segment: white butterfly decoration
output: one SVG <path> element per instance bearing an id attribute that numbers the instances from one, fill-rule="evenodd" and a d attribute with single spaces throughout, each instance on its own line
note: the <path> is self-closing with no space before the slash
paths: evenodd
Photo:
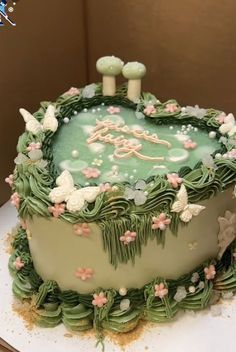
<path id="1" fill-rule="evenodd" d="M 64 170 L 61 174 L 56 180 L 57 187 L 53 188 L 49 194 L 50 200 L 54 203 L 60 203 L 64 201 L 66 202 L 66 208 L 71 212 L 81 211 L 86 204 L 86 202 L 91 203 L 95 201 L 97 197 L 101 192 L 100 187 L 96 186 L 90 186 L 79 189 L 75 189 L 73 178 L 68 170 Z"/>
<path id="2" fill-rule="evenodd" d="M 171 210 L 173 212 L 180 213 L 180 219 L 184 222 L 189 222 L 192 218 L 193 216 L 197 216 L 205 207 L 200 205 L 194 204 L 188 204 L 188 197 L 186 188 L 183 183 L 176 197 L 177 199 L 173 204 Z"/>
<path id="3" fill-rule="evenodd" d="M 233 136 L 236 132 L 236 122 L 233 114 L 231 113 L 224 118 L 224 123 L 220 126 L 219 130 L 223 135 L 227 133 L 229 136 Z"/>
<path id="4" fill-rule="evenodd" d="M 56 110 L 55 106 L 51 105 L 49 105 L 47 109 L 43 119 L 42 124 L 29 112 L 26 110 L 22 108 L 19 111 L 23 118 L 26 124 L 26 129 L 27 131 L 33 133 L 31 134 L 37 135 L 40 131 L 44 131 L 48 130 L 54 132 L 57 130 L 58 126 L 58 121 L 56 117 L 55 116 Z"/>

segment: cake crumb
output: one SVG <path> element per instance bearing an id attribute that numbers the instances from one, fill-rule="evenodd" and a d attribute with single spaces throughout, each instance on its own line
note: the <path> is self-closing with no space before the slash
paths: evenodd
<path id="1" fill-rule="evenodd" d="M 70 333 L 66 333 L 65 332 L 64 337 L 71 338 L 74 336 Z"/>
<path id="2" fill-rule="evenodd" d="M 14 312 L 22 318 L 24 322 L 27 329 L 32 331 L 35 325 L 33 318 L 33 308 L 29 301 L 25 301 L 23 302 L 19 301 L 15 301 L 12 305 L 12 308 Z"/>
<path id="3" fill-rule="evenodd" d="M 9 233 L 7 233 L 5 237 L 4 244 L 5 248 L 5 252 L 10 255 L 11 253 L 12 255 L 13 247 L 12 249 L 13 234 Z"/>
<path id="4" fill-rule="evenodd" d="M 140 338 L 142 334 L 148 330 L 152 325 L 152 323 L 141 320 L 135 329 L 129 332 L 123 333 L 114 333 L 110 331 L 106 330 L 105 333 L 105 337 L 109 337 L 110 340 L 117 345 L 122 348 L 123 351 L 125 351 L 125 347 L 132 343 Z M 146 349 L 149 349 L 146 345 Z"/>

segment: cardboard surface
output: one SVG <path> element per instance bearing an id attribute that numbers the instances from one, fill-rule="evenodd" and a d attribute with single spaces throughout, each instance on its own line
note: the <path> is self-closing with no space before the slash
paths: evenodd
<path id="1" fill-rule="evenodd" d="M 32 112 L 38 110 L 41 101 L 54 101 L 61 94 L 72 86 L 83 86 L 86 82 L 84 19 L 83 0 L 70 0 L 69 6 L 62 0 L 39 1 L 35 0 L 18 1 L 15 7 L 14 18 L 17 24 L 15 28 L 7 24 L 0 28 L 0 44 L 1 48 L 0 63 L 0 119 L 1 123 L 0 132 L 0 204 L 6 201 L 10 194 L 9 188 L 4 181 L 5 177 L 12 172 L 14 165 L 14 159 L 16 155 L 16 146 L 19 135 L 24 132 L 24 122 L 18 111 L 21 106 Z"/>

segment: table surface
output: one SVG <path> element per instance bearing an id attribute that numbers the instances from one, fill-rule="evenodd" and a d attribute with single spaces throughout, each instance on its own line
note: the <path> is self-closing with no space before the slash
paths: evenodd
<path id="1" fill-rule="evenodd" d="M 194 314 L 188 312 L 178 315 L 178 320 L 171 323 L 161 324 L 145 329 L 138 339 L 134 341 L 123 350 L 113 342 L 106 339 L 105 344 L 106 348 L 105 351 L 112 352 L 118 352 L 122 351 L 131 352 L 162 352 L 221 352 L 225 350 L 232 352 L 236 352 L 235 341 L 236 311 L 236 296 L 234 299 L 228 300 L 220 304 L 221 314 L 214 316 L 211 310 L 205 310 Z M 29 332 L 25 327 L 21 318 L 12 311 L 12 301 L 11 286 L 12 280 L 8 272 L 7 263 L 9 256 L 6 252 L 4 245 L 7 233 L 15 226 L 17 219 L 17 215 L 15 209 L 11 207 L 7 202 L 0 210 L 0 306 L 0 352 L 18 351 L 23 352 L 40 352 L 44 350 L 52 352 L 64 352 L 67 350 L 71 352 L 100 352 L 101 348 L 95 349 L 95 339 L 87 337 L 76 336 L 69 339 L 66 335 L 66 330 L 62 324 L 54 329 L 43 329 L 35 328 L 33 332 Z M 16 350 L 10 346 L 15 346 Z"/>

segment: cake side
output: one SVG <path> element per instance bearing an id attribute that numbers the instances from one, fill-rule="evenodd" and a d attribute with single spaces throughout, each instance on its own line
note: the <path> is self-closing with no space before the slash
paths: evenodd
<path id="1" fill-rule="evenodd" d="M 207 208 L 199 216 L 195 218 L 187 225 L 182 226 L 176 236 L 167 229 L 165 235 L 165 244 L 157 243 L 156 239 L 148 239 L 147 244 L 142 246 L 141 253 L 137 253 L 133 261 L 119 263 L 116 268 L 109 261 L 109 257 L 118 255 L 115 248 L 104 251 L 104 246 L 101 229 L 96 223 L 88 223 L 89 235 L 85 236 L 78 235 L 72 225 L 66 223 L 59 219 L 44 219 L 37 216 L 28 222 L 29 246 L 35 269 L 44 280 L 55 280 L 62 290 L 72 290 L 82 293 L 92 293 L 98 286 L 104 289 L 115 288 L 118 292 L 121 287 L 132 288 L 140 288 L 150 281 L 155 277 L 162 277 L 166 279 L 176 279 L 190 272 L 207 260 L 217 258 L 219 251 L 219 217 L 223 217 L 226 209 L 235 214 L 236 208 L 235 201 L 232 197 L 233 188 L 231 188 L 210 199 L 200 203 Z M 79 279 L 76 275 L 78 268 L 92 268 L 92 276 L 86 280 Z M 117 229 L 118 239 L 122 234 L 122 229 Z M 138 228 L 133 229 L 138 233 Z M 211 218 L 211 226 L 208 225 Z"/>

